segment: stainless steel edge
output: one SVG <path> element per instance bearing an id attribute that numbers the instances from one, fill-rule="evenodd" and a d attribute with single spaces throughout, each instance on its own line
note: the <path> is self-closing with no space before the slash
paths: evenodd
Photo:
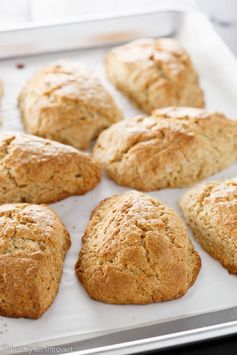
<path id="1" fill-rule="evenodd" d="M 27 26 L 14 29 L 15 28 L 0 31 L 0 59 L 17 58 L 24 56 L 54 53 L 55 52 L 109 45 L 134 39 L 139 37 L 154 36 L 170 36 L 174 34 L 179 27 L 179 25 L 182 20 L 183 13 L 179 11 L 156 11 L 158 12 L 138 13 L 109 17 L 93 19 L 87 19 L 68 21 L 61 23 L 33 26 Z"/>
<path id="2" fill-rule="evenodd" d="M 201 13 L 200 11 L 191 9 L 187 7 L 178 7 L 172 6 L 172 8 L 167 7 L 167 8 L 160 9 L 138 10 L 134 10 L 127 12 L 127 11 L 116 13 L 112 12 L 104 14 L 96 15 L 90 16 L 92 15 L 86 15 L 57 20 L 53 19 L 49 21 L 33 22 L 28 22 L 18 23 L 15 25 L 9 25 L 1 26 L 0 33 L 5 32 L 17 31 L 33 29 L 38 29 L 54 27 L 56 26 L 61 27 L 73 24 L 89 22 L 93 22 L 94 23 L 98 21 L 115 20 L 120 20 L 124 18 L 132 18 L 140 16 L 148 16 L 152 14 L 156 14 L 169 13 L 167 14 L 176 13 L 180 14 L 187 13 Z"/>
<path id="3" fill-rule="evenodd" d="M 148 325 L 117 331 L 104 335 L 97 336 L 86 340 L 70 342 L 70 338 L 57 346 L 42 346 L 44 355 L 50 355 L 53 348 L 57 349 L 57 354 L 64 354 L 66 349 L 70 348 L 75 355 L 98 354 L 125 354 L 127 355 L 155 349 L 162 349 L 186 343 L 196 342 L 204 339 L 213 338 L 230 334 L 236 333 L 237 329 L 237 307 L 227 309 L 183 318 L 161 323 L 153 323 Z M 39 345 L 38 346 L 30 345 L 28 350 L 20 354 L 27 354 L 36 351 Z"/>
<path id="4" fill-rule="evenodd" d="M 71 345 L 78 355 L 107 353 L 113 350 L 120 351 L 119 354 L 130 354 L 134 352 L 134 348 L 136 345 L 136 353 L 146 350 L 159 349 L 166 348 L 164 347 L 200 340 L 200 337 L 214 335 L 214 332 L 221 330 L 222 336 L 224 329 L 228 330 L 228 334 L 236 331 L 237 323 L 237 307 L 228 309 L 180 319 L 158 324 L 153 324 L 133 329 L 129 329 L 76 343 L 72 344 Z"/>
<path id="5" fill-rule="evenodd" d="M 73 353 L 74 355 L 105 354 L 121 355 L 138 354 L 147 351 L 156 350 L 160 350 L 174 347 L 180 345 L 187 344 L 195 342 L 196 343 L 203 340 L 212 338 L 212 339 L 220 337 L 227 335 L 235 334 L 236 332 L 237 321 L 226 323 L 202 328 L 198 328 L 193 330 L 180 332 L 173 334 L 172 332 L 171 334 L 138 340 L 98 347 L 92 349 L 84 350 L 79 350 Z"/>

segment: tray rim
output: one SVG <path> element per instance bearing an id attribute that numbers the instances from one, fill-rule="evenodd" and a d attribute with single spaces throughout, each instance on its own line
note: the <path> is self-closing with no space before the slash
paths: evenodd
<path id="1" fill-rule="evenodd" d="M 171 9 L 168 7 L 161 10 L 153 10 L 143 11 L 143 10 L 116 13 L 109 13 L 96 16 L 80 16 L 60 21 L 54 21 L 16 24 L 11 26 L 0 28 L 0 49 L 3 48 L 2 54 L 0 51 L 0 62 L 7 60 L 33 57 L 35 56 L 48 55 L 63 52 L 68 52 L 76 50 L 101 48 L 121 44 L 139 37 L 135 34 L 132 33 L 130 37 L 119 39 L 111 39 L 93 38 L 79 35 L 80 40 L 70 39 L 66 45 L 59 44 L 55 35 L 55 31 L 61 31 L 62 34 L 66 33 L 65 29 L 75 31 L 80 30 L 82 26 L 97 26 L 105 25 L 105 34 L 109 25 L 111 27 L 111 21 L 116 21 L 116 26 L 120 22 L 131 18 L 134 19 L 141 17 L 147 17 L 157 15 L 179 16 L 179 20 L 186 13 L 190 13 L 194 10 L 185 8 L 181 10 L 175 7 Z M 47 32 L 48 37 L 43 48 L 35 48 L 34 45 L 38 38 L 39 34 L 44 34 Z M 171 29 L 168 33 L 166 28 L 166 33 L 159 34 L 162 36 L 170 36 L 175 34 L 175 30 Z M 15 50 L 13 49 L 19 40 L 22 47 Z M 87 40 L 86 44 L 80 42 L 83 38 Z M 52 48 L 47 45 L 47 42 L 51 44 Z M 176 19 L 173 19 L 174 27 Z M 115 25 L 115 35 L 117 30 Z M 25 38 L 30 39 L 25 42 Z M 1 43 L 1 38 L 3 39 L 3 43 Z M 55 38 L 57 43 L 55 47 Z"/>
<path id="2" fill-rule="evenodd" d="M 127 11 L 117 13 L 115 12 L 111 12 L 98 15 L 88 15 L 76 16 L 71 18 L 51 20 L 52 21 L 37 21 L 33 23 L 27 22 L 18 23 L 15 25 L 7 25 L 0 28 L 0 34 L 5 33 L 17 32 L 27 30 L 39 30 L 47 28 L 60 27 L 77 24 L 80 23 L 106 21 L 117 19 L 127 18 L 134 17 L 141 15 L 151 15 L 157 13 L 164 13 L 164 12 L 185 14 L 186 13 L 197 13 L 205 15 L 201 11 L 184 6 L 168 6 L 161 9 L 155 9 L 157 8 L 146 10 L 135 10 L 127 12 Z"/>
<path id="3" fill-rule="evenodd" d="M 236 333 L 237 325 L 237 320 L 232 322 L 224 323 L 210 326 L 203 328 L 197 328 L 193 330 L 186 331 L 182 331 L 177 333 L 172 333 L 168 335 L 157 336 L 155 337 L 127 342 L 90 349 L 88 350 L 76 351 L 73 353 L 78 355 L 101 354 L 109 354 L 112 350 L 114 355 L 116 355 L 117 353 L 113 351 L 118 351 L 119 355 L 126 355 L 131 354 L 131 352 L 127 352 L 129 349 L 133 348 L 132 351 L 134 354 L 134 347 L 140 347 L 140 349 L 136 349 L 136 354 L 141 353 L 145 351 L 154 350 L 158 350 L 170 348 L 180 345 L 203 341 L 207 339 L 211 339 L 223 337 L 229 335 Z M 173 340 L 172 344 L 168 344 L 169 340 Z M 125 350 L 126 353 L 118 350 Z M 151 348 L 152 345 L 156 347 Z"/>

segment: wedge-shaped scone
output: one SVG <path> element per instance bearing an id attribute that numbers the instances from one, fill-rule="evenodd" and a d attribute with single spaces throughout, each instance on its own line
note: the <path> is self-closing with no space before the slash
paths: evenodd
<path id="1" fill-rule="evenodd" d="M 79 151 L 72 147 L 38 137 L 20 133 L 0 133 L 0 204 L 16 202 L 46 203 L 55 202 L 69 196 L 83 194 L 92 189 L 96 186 L 100 179 L 101 172 L 99 167 L 95 160 L 88 155 Z"/>
<path id="2" fill-rule="evenodd" d="M 187 221 L 193 232 L 195 237 L 201 246 L 212 256 L 221 262 L 221 263 L 230 273 L 237 274 L 237 179 L 208 183 L 194 188 L 186 193 L 180 201 L 180 205 Z"/>
<path id="3" fill-rule="evenodd" d="M 183 223 L 174 211 L 159 201 L 153 198 L 134 191 L 130 191 L 122 195 L 115 195 L 102 201 L 92 213 L 90 220 L 82 240 L 83 244 L 76 267 L 76 272 L 81 282 L 90 296 L 94 299 L 109 303 L 122 304 L 143 304 L 171 300 L 183 296 L 195 281 L 199 272 L 201 265 L 200 257 L 193 247 Z"/>
<path id="4" fill-rule="evenodd" d="M 199 80 L 190 58 L 187 53 L 175 39 L 162 38 L 164 39 L 141 39 L 113 49 L 108 54 L 106 60 L 106 66 L 107 76 L 115 86 L 131 99 L 144 111 L 148 113 L 157 108 L 171 106 L 204 107 L 204 101 L 203 92 L 199 85 Z"/>
<path id="5" fill-rule="evenodd" d="M 108 175 L 118 184 L 146 191 L 154 190 L 167 187 L 181 187 L 190 185 L 225 168 L 237 159 L 237 121 L 229 120 L 222 114 L 200 109 L 182 108 L 168 108 L 154 111 L 150 117 L 138 117 L 128 120 L 124 120 L 112 126 L 101 134 L 94 149 L 94 155 L 103 165 Z"/>
<path id="6" fill-rule="evenodd" d="M 54 300 L 57 294 L 62 272 L 64 258 L 70 245 L 70 238 L 66 229 L 55 212 L 48 207 L 42 205 L 20 204 L 8 204 L 0 206 L 0 315 L 12 317 L 38 318 L 47 310 Z"/>
<path id="7" fill-rule="evenodd" d="M 22 120 L 27 131 L 29 133 L 68 144 L 80 149 L 86 149 L 92 139 L 96 138 L 101 131 L 121 119 L 121 113 L 111 96 L 103 86 L 96 74 L 82 64 L 60 61 L 42 70 L 33 76 L 23 89 L 19 97 L 19 106 L 21 113 Z"/>

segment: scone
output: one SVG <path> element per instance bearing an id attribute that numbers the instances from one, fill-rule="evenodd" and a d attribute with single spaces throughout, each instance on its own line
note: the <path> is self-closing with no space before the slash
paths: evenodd
<path id="1" fill-rule="evenodd" d="M 101 131 L 121 119 L 121 113 L 113 99 L 103 86 L 96 74 L 82 64 L 60 61 L 36 73 L 23 89 L 19 97 L 19 106 L 23 123 L 27 132 L 31 134 L 58 141 L 62 143 L 71 145 L 79 149 L 86 149 L 91 141 L 98 136 Z"/>
<path id="2" fill-rule="evenodd" d="M 232 179 L 232 180 L 212 182 L 194 188 L 186 193 L 180 201 L 180 205 L 187 221 L 193 232 L 195 237 L 201 246 L 212 256 L 221 262 L 221 263 L 230 273 L 237 274 L 237 179 Z"/>
<path id="3" fill-rule="evenodd" d="M 70 238 L 66 229 L 55 212 L 48 207 L 42 205 L 20 204 L 8 204 L 0 206 L 0 316 L 21 317 L 36 319 L 40 317 L 49 307 L 56 297 L 62 273 L 63 263 L 66 253 L 70 245 Z"/>
<path id="4" fill-rule="evenodd" d="M 174 211 L 159 201 L 151 197 L 135 191 L 130 191 L 120 195 L 115 195 L 102 201 L 93 211 L 82 240 L 83 243 L 76 266 L 76 272 L 79 279 L 90 296 L 94 299 L 108 303 L 121 304 L 144 304 L 171 300 L 183 296 L 195 281 L 199 272 L 201 265 L 200 257 L 193 247 L 186 230 L 181 220 Z"/>
<path id="5" fill-rule="evenodd" d="M 109 52 L 106 58 L 106 69 L 107 75 L 111 82 L 120 90 L 137 104 L 139 108 L 148 113 L 157 108 L 172 106 L 204 107 L 204 97 L 203 92 L 199 85 L 198 75 L 194 67 L 188 54 L 175 39 L 165 38 L 161 39 L 141 39 L 113 49 Z"/>
<path id="6" fill-rule="evenodd" d="M 6 133 L 0 132 L 0 204 L 7 203 L 27 202 L 34 203 L 51 203 L 72 195 L 76 195 L 83 194 L 92 189 L 98 184 L 101 175 L 101 171 L 99 166 L 94 159 L 72 147 L 38 137 L 20 133 Z"/>
<path id="7" fill-rule="evenodd" d="M 148 191 L 169 187 L 182 187 L 190 185 L 225 168 L 237 159 L 237 121 L 228 120 L 223 114 L 201 109 L 187 108 L 167 108 L 154 111 L 150 117 L 138 117 L 128 120 L 124 120 L 115 124 L 100 134 L 94 150 L 94 157 L 101 162 L 110 178 L 118 184 L 141 190 Z"/>

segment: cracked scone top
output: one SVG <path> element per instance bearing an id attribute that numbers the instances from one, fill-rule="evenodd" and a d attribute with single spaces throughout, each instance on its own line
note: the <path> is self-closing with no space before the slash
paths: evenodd
<path id="1" fill-rule="evenodd" d="M 203 92 L 199 85 L 199 81 L 197 73 L 187 53 L 175 39 L 162 38 L 164 39 L 141 39 L 113 49 L 109 52 L 106 58 L 106 69 L 107 75 L 111 82 L 120 90 L 131 99 L 144 111 L 148 113 L 157 108 L 169 106 L 175 106 L 204 107 L 204 101 Z"/>
<path id="2" fill-rule="evenodd" d="M 174 211 L 156 199 L 134 191 L 130 191 L 120 195 L 115 195 L 102 201 L 93 211 L 82 240 L 82 246 L 76 266 L 76 274 L 90 296 L 94 299 L 109 303 L 122 304 L 143 304 L 171 300 L 183 296 L 196 280 L 201 266 L 201 261 L 190 240 L 186 230 L 181 220 Z"/>
<path id="3" fill-rule="evenodd" d="M 138 117 L 117 123 L 100 134 L 94 149 L 94 156 L 104 167 L 109 177 L 119 184 L 140 190 L 149 191 L 169 187 L 182 187 L 190 185 L 225 168 L 237 159 L 237 122 L 226 118 L 223 114 L 207 110 L 190 108 L 171 108 L 155 110 L 150 117 Z"/>
<path id="4" fill-rule="evenodd" d="M 233 180 L 210 182 L 196 187 L 187 192 L 180 201 L 180 205 L 187 221 L 193 232 L 196 239 L 203 248 L 205 250 L 212 256 L 221 262 L 221 263 L 230 273 L 237 274 L 237 189 L 237 179 L 231 179 Z"/>
<path id="5" fill-rule="evenodd" d="M 70 245 L 70 238 L 66 229 L 55 212 L 48 207 L 41 205 L 19 204 L 0 205 L 0 315 L 12 317 L 39 318 L 48 308 L 54 300 L 57 294 L 62 272 L 64 258 Z"/>
<path id="6" fill-rule="evenodd" d="M 60 61 L 43 69 L 33 76 L 22 90 L 18 101 L 22 120 L 28 133 L 55 140 L 67 144 L 71 145 L 79 149 L 86 149 L 91 141 L 104 129 L 121 119 L 121 113 L 113 99 L 103 86 L 96 74 L 82 64 L 64 61 Z"/>
<path id="7" fill-rule="evenodd" d="M 19 202 L 42 203 L 48 203 L 55 202 L 69 196 L 83 194 L 94 188 L 100 180 L 101 172 L 100 168 L 96 161 L 86 153 L 81 152 L 74 148 L 57 142 L 26 134 L 21 133 L 1 132 L 0 137 L 0 203 L 14 203 Z"/>

